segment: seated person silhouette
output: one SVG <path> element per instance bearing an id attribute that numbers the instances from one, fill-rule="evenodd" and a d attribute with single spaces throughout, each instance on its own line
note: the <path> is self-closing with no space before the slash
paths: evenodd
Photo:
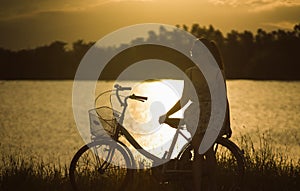
<path id="1" fill-rule="evenodd" d="M 197 66 L 192 67 L 188 68 L 185 72 L 187 76 L 192 83 L 188 83 L 188 81 L 184 80 L 184 87 L 183 91 L 182 96 L 178 102 L 164 115 L 160 116 L 160 124 L 164 122 L 166 118 L 178 111 L 190 101 L 192 102 L 184 112 L 184 121 L 188 130 L 192 136 L 192 140 L 191 143 L 194 149 L 194 153 L 195 153 L 192 167 L 193 175 L 193 191 L 200 191 L 202 183 L 201 177 L 202 171 L 201 165 L 204 160 L 205 155 L 206 164 L 209 165 L 210 172 L 209 183 L 209 190 L 216 190 L 215 172 L 216 170 L 216 160 L 214 152 L 212 147 L 203 155 L 199 155 L 198 151 L 200 144 L 204 136 L 210 118 L 211 108 L 211 98 L 208 86 L 203 75 Z M 224 68 L 220 54 L 216 44 L 205 39 L 200 39 L 203 44 L 207 47 L 214 57 L 220 68 L 224 78 Z M 221 133 L 227 136 L 231 137 L 231 132 L 229 119 L 229 115 L 228 102 L 227 103 L 227 109 L 224 122 Z M 196 92 L 197 96 L 195 97 L 191 96 L 192 88 Z M 199 122 L 195 128 L 195 121 Z M 196 113 L 200 110 L 202 115 Z M 198 102 L 200 104 L 194 104 Z"/>

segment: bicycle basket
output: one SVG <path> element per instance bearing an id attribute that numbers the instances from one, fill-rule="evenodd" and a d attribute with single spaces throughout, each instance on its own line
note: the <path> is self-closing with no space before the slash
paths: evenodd
<path id="1" fill-rule="evenodd" d="M 114 135 L 116 130 L 118 118 L 119 116 L 119 112 L 116 111 L 111 108 L 106 106 L 102 106 L 94 109 L 89 110 L 90 128 L 90 132 L 93 138 L 102 137 L 107 137 L 109 134 L 110 136 Z"/>

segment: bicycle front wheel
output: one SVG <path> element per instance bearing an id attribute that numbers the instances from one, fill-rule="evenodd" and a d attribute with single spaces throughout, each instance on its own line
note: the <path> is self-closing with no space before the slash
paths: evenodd
<path id="1" fill-rule="evenodd" d="M 132 178 L 132 171 L 129 169 L 131 165 L 131 161 L 128 155 L 124 149 L 117 143 L 113 141 L 103 140 L 92 142 L 82 147 L 74 156 L 71 162 L 69 172 L 70 181 L 72 186 L 74 190 L 79 191 L 85 191 L 102 190 L 100 191 L 112 190 L 117 191 L 126 189 L 126 187 Z"/>

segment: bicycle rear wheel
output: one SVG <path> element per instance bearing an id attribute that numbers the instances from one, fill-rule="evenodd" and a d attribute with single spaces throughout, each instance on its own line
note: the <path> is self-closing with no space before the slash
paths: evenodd
<path id="1" fill-rule="evenodd" d="M 92 142 L 82 147 L 74 156 L 71 162 L 69 172 L 70 181 L 72 186 L 74 190 L 79 191 L 90 191 L 99 190 L 103 191 L 108 190 L 112 190 L 117 191 L 126 189 L 126 187 L 132 178 L 134 172 L 129 169 L 131 165 L 131 161 L 126 152 L 119 144 L 113 141 L 103 140 Z"/>
<path id="2" fill-rule="evenodd" d="M 216 142 L 214 146 L 214 150 L 217 162 L 217 168 L 216 177 L 218 188 L 218 190 L 225 191 L 230 190 L 228 191 L 233 191 L 242 190 L 243 181 L 245 169 L 245 164 L 244 160 L 243 153 L 236 144 L 231 141 L 228 139 L 221 137 L 219 137 Z"/>
<path id="3" fill-rule="evenodd" d="M 242 151 L 239 149 L 237 145 L 228 139 L 221 137 L 219 137 L 213 147 L 216 159 L 217 164 L 214 174 L 207 161 L 211 159 L 204 155 L 204 161 L 202 165 L 202 190 L 213 190 L 217 189 L 219 191 L 235 191 L 242 190 L 243 179 L 244 175 L 245 167 L 244 159 Z M 194 150 L 191 145 L 187 145 L 183 152 L 179 155 L 179 159 L 188 164 L 192 168 L 191 164 L 194 158 Z M 193 178 L 182 180 L 184 189 L 182 190 L 193 190 Z M 191 177 L 192 175 L 192 169 L 191 171 Z M 215 183 L 217 185 L 211 185 Z"/>

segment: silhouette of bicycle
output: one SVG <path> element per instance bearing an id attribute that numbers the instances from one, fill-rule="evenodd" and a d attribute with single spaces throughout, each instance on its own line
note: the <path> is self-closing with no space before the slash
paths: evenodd
<path id="1" fill-rule="evenodd" d="M 137 151 L 152 162 L 151 172 L 155 177 L 154 181 L 162 185 L 175 185 L 185 190 L 189 190 L 193 180 L 192 165 L 195 152 L 190 143 L 191 139 L 182 132 L 186 127 L 180 123 L 180 119 L 176 119 L 168 118 L 165 123 L 176 129 L 171 145 L 168 151 L 160 158 L 152 154 L 143 148 L 124 127 L 123 123 L 129 99 L 143 102 L 147 101 L 147 97 L 139 96 L 134 94 L 127 96 L 121 96 L 119 92 L 131 90 L 131 87 L 123 87 L 119 85 L 115 85 L 113 90 L 109 90 L 97 96 L 96 101 L 102 96 L 107 93 L 112 93 L 110 98 L 115 95 L 123 110 L 119 112 L 110 107 L 106 106 L 98 107 L 89 111 L 91 142 L 79 149 L 72 159 L 69 170 L 69 176 L 73 189 L 77 191 L 96 190 L 133 190 L 132 186 L 137 184 L 133 182 L 134 178 L 135 170 L 139 168 L 131 151 L 125 141 L 131 145 Z M 218 190 L 241 190 L 245 168 L 243 153 L 236 144 L 231 141 L 228 136 L 224 136 L 220 135 L 216 140 L 213 147 L 217 161 L 217 175 L 216 179 Z M 175 158 L 171 159 L 177 141 L 180 135 L 188 142 Z M 205 179 L 209 180 L 211 175 L 206 157 L 203 164 L 203 183 L 210 184 Z"/>

